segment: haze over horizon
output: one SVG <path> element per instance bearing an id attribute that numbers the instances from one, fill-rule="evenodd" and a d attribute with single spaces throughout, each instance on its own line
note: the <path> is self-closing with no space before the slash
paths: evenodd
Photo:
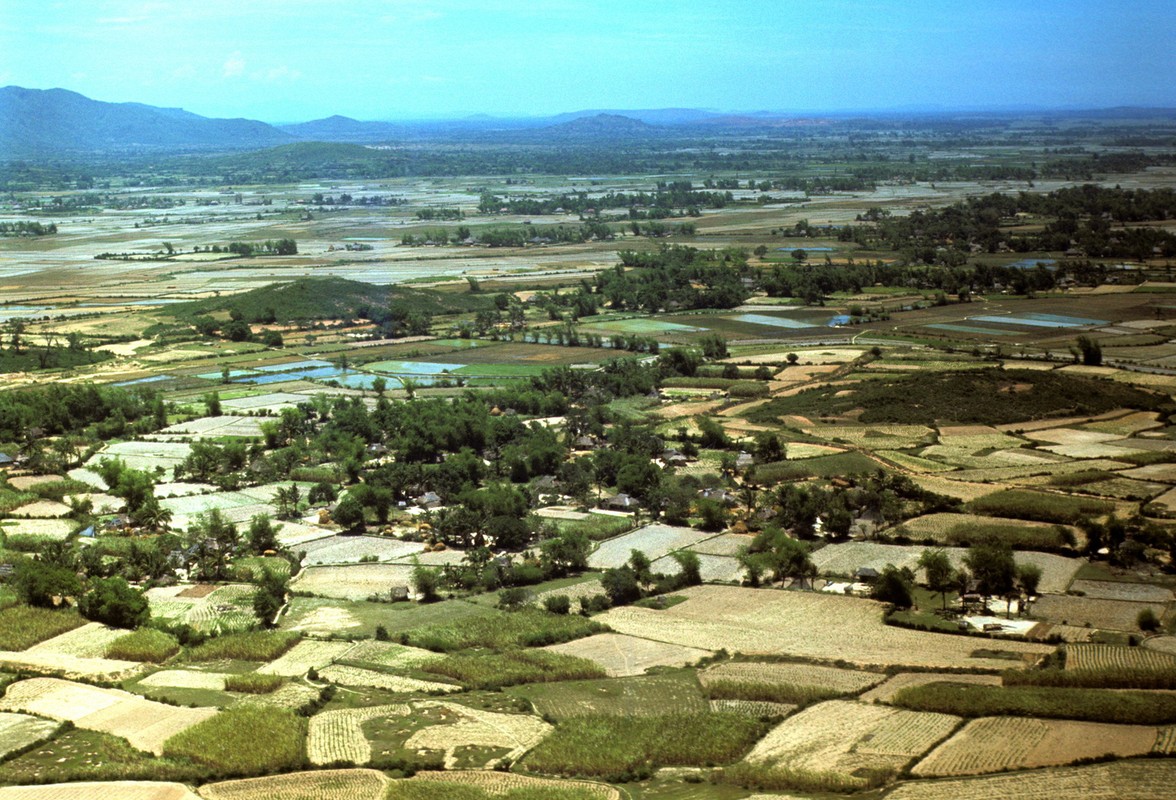
<path id="1" fill-rule="evenodd" d="M 999 0 L 964 8 L 927 0 L 866 3 L 831 0 L 804 3 L 694 0 L 644 2 L 537 0 L 524 6 L 504 0 L 358 0 L 345 4 L 323 0 L 184 3 L 110 0 L 85 4 L 5 0 L 0 8 L 0 85 L 69 89 L 99 100 L 184 108 L 200 115 L 294 123 L 338 114 L 366 120 L 544 115 L 588 109 L 707 108 L 725 111 L 827 112 L 886 109 L 1176 107 L 1176 50 L 1176 4 L 1161 0 L 1128 4 L 1086 0 L 1025 3 Z"/>

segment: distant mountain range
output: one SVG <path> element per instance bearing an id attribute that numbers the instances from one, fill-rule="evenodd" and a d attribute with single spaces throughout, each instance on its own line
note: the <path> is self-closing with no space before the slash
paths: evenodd
<path id="1" fill-rule="evenodd" d="M 210 119 L 180 109 L 155 107 L 134 103 L 107 103 L 90 99 L 80 94 L 62 89 L 38 90 L 10 86 L 0 89 L 0 153 L 10 156 L 152 150 L 237 149 L 269 147 L 295 141 L 295 137 L 262 122 L 243 119 Z"/>
<path id="2" fill-rule="evenodd" d="M 307 122 L 277 126 L 254 120 L 208 118 L 177 108 L 162 108 L 136 103 L 111 103 L 98 101 L 64 89 L 39 90 L 10 86 L 0 89 L 0 160 L 34 157 L 163 152 L 224 152 L 260 149 L 301 142 L 369 144 L 436 138 L 512 137 L 531 142 L 563 142 L 628 140 L 677 135 L 690 130 L 701 133 L 718 129 L 765 128 L 822 125 L 845 115 L 802 115 L 767 112 L 724 114 L 697 109 L 587 110 L 535 118 L 500 118 L 481 114 L 457 120 L 392 122 L 362 121 L 339 115 Z M 1156 113 L 1171 117 L 1172 110 L 1109 109 L 1098 111 L 1036 111 L 1049 116 L 1115 117 Z"/>

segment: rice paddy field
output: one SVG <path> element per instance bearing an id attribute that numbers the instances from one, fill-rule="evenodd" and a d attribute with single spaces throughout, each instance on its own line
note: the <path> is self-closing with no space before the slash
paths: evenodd
<path id="1" fill-rule="evenodd" d="M 1084 760 L 1109 756 L 1128 758 L 1152 753 L 1157 744 L 1157 727 L 1137 725 L 1107 725 L 1095 723 L 1013 717 L 992 717 L 973 720 L 920 761 L 912 770 L 912 774 L 921 777 L 945 777 L 1064 765 Z"/>
<path id="2" fill-rule="evenodd" d="M 181 708 L 151 701 L 121 690 L 107 689 L 51 678 L 31 678 L 8 686 L 0 703 L 0 710 L 17 711 L 71 723 L 83 729 L 100 731 L 124 738 L 134 747 L 160 756 L 165 742 L 173 736 L 219 713 L 215 708 Z"/>
<path id="3" fill-rule="evenodd" d="M 1044 800 L 1065 796 L 1082 797 L 1091 800 L 1153 800 L 1170 795 L 1173 780 L 1176 776 L 1176 762 L 1165 759 L 1127 760 L 1095 765 L 1044 769 L 966 779 L 909 781 L 901 784 L 888 795 L 888 800 Z"/>
<path id="4" fill-rule="evenodd" d="M 885 625 L 883 603 L 843 594 L 744 587 L 739 555 L 761 522 L 737 507 L 735 528 L 713 532 L 590 513 L 578 495 L 539 515 L 562 532 L 585 532 L 592 543 L 588 573 L 532 584 L 531 558 L 510 553 L 531 594 L 523 611 L 498 609 L 500 585 L 444 586 L 438 602 L 389 602 L 412 582 L 413 561 L 440 570 L 461 565 L 467 554 L 382 535 L 342 535 L 315 514 L 279 524 L 278 543 L 304 557 L 274 631 L 260 631 L 252 608 L 259 555 L 235 557 L 230 581 L 148 588 L 151 616 L 186 642 L 160 665 L 107 657 L 124 632 L 65 613 L 0 608 L 0 800 L 484 800 L 742 800 L 869 793 L 890 800 L 1172 797 L 1176 768 L 1176 745 L 1173 725 L 965 715 L 958 707 L 900 708 L 899 693 L 946 683 L 945 694 L 1102 677 L 1149 680 L 1173 672 L 1175 602 L 1164 543 L 1176 511 L 1176 437 L 1163 402 L 1084 412 L 1081 397 L 1063 397 L 1017 420 L 996 413 L 1033 387 L 1030 379 L 1004 388 L 991 418 L 962 424 L 947 413 L 881 415 L 854 399 L 906 378 L 964 380 L 994 366 L 1027 374 L 1095 377 L 1097 386 L 1176 392 L 1172 289 L 1158 285 L 1159 260 L 1123 267 L 1124 285 L 1022 296 L 1000 292 L 942 304 L 928 288 L 873 286 L 828 294 L 821 305 L 758 293 L 736 307 L 649 314 L 606 304 L 586 315 L 562 303 L 618 262 L 618 249 L 651 252 L 663 243 L 652 237 L 498 249 L 397 244 L 403 232 L 426 233 L 418 208 L 458 207 L 474 230 L 522 224 L 522 215 L 476 213 L 482 192 L 516 198 L 555 192 L 649 191 L 652 176 L 527 176 L 507 183 L 504 177 L 307 181 L 281 186 L 239 187 L 246 209 L 184 184 L 140 191 L 184 198 L 194 221 L 167 229 L 182 248 L 269 229 L 299 238 L 298 257 L 220 260 L 220 254 L 186 253 L 168 263 L 95 261 L 86 238 L 148 249 L 163 232 L 128 230 L 141 212 L 80 214 L 57 240 L 4 240 L 1 259 L 37 278 L 0 315 L 27 315 L 35 338 L 55 326 L 101 341 L 111 360 L 58 373 L 13 373 L 12 384 L 93 380 L 162 393 L 167 424 L 152 433 L 98 442 L 48 476 L 16 474 L 0 490 L 3 562 L 18 562 L 33 537 L 71 542 L 88 520 L 69 505 L 87 495 L 99 513 L 97 543 L 107 564 L 155 535 L 105 532 L 101 522 L 125 503 L 95 472 L 103 457 L 149 472 L 175 534 L 214 508 L 243 530 L 255 514 L 274 515 L 274 493 L 294 479 L 303 497 L 321 480 L 341 492 L 401 474 L 394 430 L 361 431 L 359 439 L 389 448 L 352 471 L 363 447 L 320 453 L 309 429 L 272 448 L 273 426 L 311 408 L 308 429 L 351 424 L 323 401 L 341 397 L 371 411 L 387 402 L 463 396 L 467 390 L 522 388 L 551 367 L 568 368 L 555 384 L 575 383 L 614 357 L 653 360 L 652 353 L 556 344 L 566 330 L 693 348 L 721 335 L 730 355 L 661 387 L 608 402 L 611 429 L 648 423 L 665 444 L 680 447 L 679 427 L 698 444 L 704 414 L 735 440 L 667 473 L 690 487 L 760 485 L 760 506 L 771 509 L 776 484 L 860 496 L 860 475 L 885 470 L 960 501 L 894 525 L 923 501 L 909 498 L 866 540 L 821 543 L 811 558 L 829 579 L 891 564 L 913 568 L 927 546 L 944 546 L 956 567 L 971 543 L 994 538 L 1043 571 L 1038 598 L 1019 622 L 1027 638 L 987 638 Z M 435 314 L 423 335 L 389 339 L 368 316 L 277 324 L 284 347 L 186 336 L 187 321 L 162 313 L 170 305 L 318 274 L 438 287 L 431 300 L 472 309 L 493 298 L 521 311 L 529 342 L 504 323 L 476 336 L 472 312 Z M 1021 181 L 879 183 L 878 188 L 825 194 L 816 189 L 762 205 L 760 190 L 737 188 L 729 205 L 692 219 L 705 238 L 668 237 L 669 243 L 753 251 L 748 274 L 793 266 L 792 245 L 812 251 L 808 263 L 898 259 L 818 229 L 798 242 L 780 233 L 803 218 L 818 226 L 850 223 L 876 203 L 893 212 L 1025 187 Z M 606 593 L 602 571 L 623 566 L 639 550 L 659 573 L 678 574 L 675 552 L 697 553 L 704 585 L 673 590 L 664 602 L 617 606 L 585 616 L 543 612 L 543 601 L 562 594 L 577 603 Z M 1081 524 L 1113 514 L 1156 524 L 1137 567 L 1109 567 L 1086 547 Z M 198 441 L 249 447 L 249 468 L 199 484 L 172 474 Z M 584 424 L 583 409 L 546 399 L 541 413 L 505 414 L 487 429 L 494 437 L 535 419 L 562 438 Z M 788 458 L 729 473 L 722 463 L 763 433 L 782 435 Z M 407 199 L 404 207 L 307 209 L 312 194 L 349 192 Z M 1058 268 L 1060 254 L 976 254 L 976 264 Z M 1017 166 L 1030 145 L 934 154 Z M 1069 351 L 1081 334 L 1103 346 L 1104 366 L 1071 365 Z M 409 483 L 429 484 L 447 471 L 447 452 L 425 457 Z M 1171 170 L 1160 165 L 1144 175 L 1104 177 L 1125 186 L 1171 184 Z M 45 484 L 68 475 L 93 489 L 64 495 Z M 529 215 L 538 224 L 577 224 L 573 212 Z M 491 447 L 476 454 L 487 474 L 504 477 Z M 1160 618 L 1156 635 L 1138 630 L 1144 609 Z M 215 390 L 225 413 L 200 416 Z M 1043 180 L 1029 190 L 1049 191 L 1071 181 Z M 940 600 L 919 589 L 916 603 L 937 608 Z M 393 526 L 420 522 L 395 507 Z M 811 391 L 828 392 L 829 403 L 808 403 Z M 906 411 L 934 398 L 908 395 Z M 851 305 L 876 316 L 854 322 Z M 340 244 L 370 245 L 360 256 Z M 16 601 L 5 583 L 0 605 Z"/>
<path id="5" fill-rule="evenodd" d="M 620 634 L 683 647 L 753 654 L 781 654 L 828 661 L 841 660 L 860 666 L 907 665 L 927 668 L 966 667 L 996 670 L 1016 666 L 1018 662 L 976 655 L 976 641 L 967 637 L 925 633 L 883 625 L 881 604 L 869 600 L 829 594 L 702 585 L 681 591 L 687 600 L 663 610 L 628 607 L 611 609 L 599 618 Z M 1052 648 L 1026 642 L 1006 641 L 1000 646 L 1031 663 Z M 838 619 L 836 630 L 822 624 L 823 620 Z"/>
<path id="6" fill-rule="evenodd" d="M 860 775 L 897 773 L 911 760 L 919 757 L 959 726 L 960 718 L 949 715 L 905 711 L 848 701 L 834 700 L 812 706 L 788 718 L 773 729 L 753 747 L 746 760 L 750 763 L 769 768 L 781 768 L 813 774 L 832 774 L 849 783 Z M 864 776 L 859 785 L 867 785 Z"/>

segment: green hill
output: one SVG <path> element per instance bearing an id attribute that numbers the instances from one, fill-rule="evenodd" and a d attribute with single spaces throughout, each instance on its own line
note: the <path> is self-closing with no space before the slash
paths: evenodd
<path id="1" fill-rule="evenodd" d="M 270 322 L 285 323 L 344 318 L 364 318 L 380 320 L 392 309 L 435 315 L 458 314 L 489 307 L 493 304 L 492 296 L 453 293 L 399 286 L 381 286 L 335 277 L 299 279 L 289 283 L 269 285 L 230 296 L 212 298 L 169 306 L 163 312 L 183 320 L 190 320 L 198 316 L 237 311 L 246 322 Z"/>

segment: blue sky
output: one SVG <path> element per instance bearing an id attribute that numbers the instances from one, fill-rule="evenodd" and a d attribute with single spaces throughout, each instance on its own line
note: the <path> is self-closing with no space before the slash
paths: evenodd
<path id="1" fill-rule="evenodd" d="M 733 110 L 827 111 L 923 107 L 1103 107 L 1119 105 L 1176 106 L 1176 0 L 974 0 L 970 3 L 920 0 L 428 0 L 0 0 L 0 85 L 72 89 L 97 99 L 177 106 L 208 116 L 242 116 L 276 122 L 308 120 L 337 113 L 362 119 L 450 117 L 472 114 L 537 115 L 592 108 L 688 107 Z"/>

